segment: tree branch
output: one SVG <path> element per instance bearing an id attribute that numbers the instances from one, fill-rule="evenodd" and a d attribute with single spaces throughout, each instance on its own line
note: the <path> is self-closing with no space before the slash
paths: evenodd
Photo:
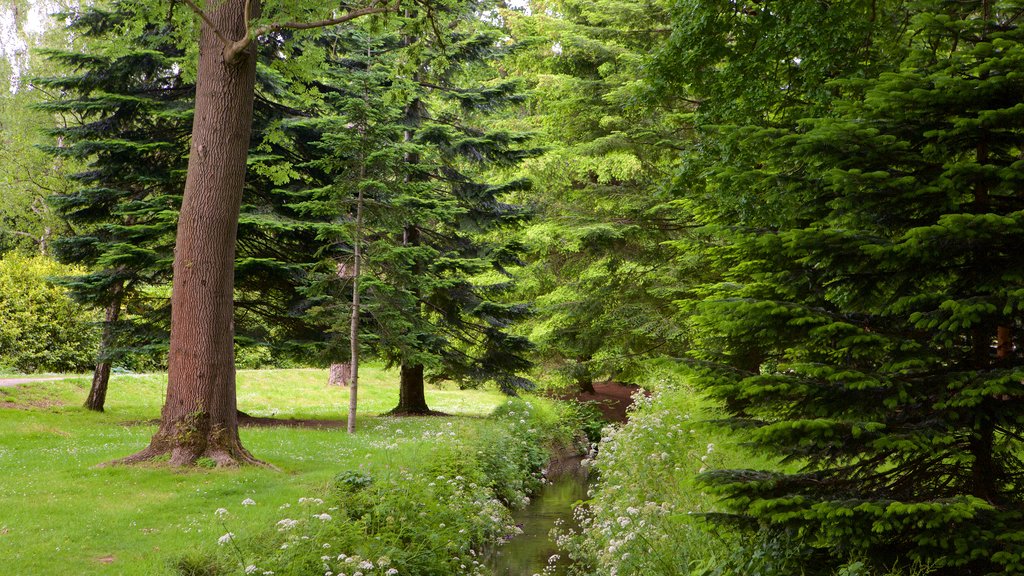
<path id="1" fill-rule="evenodd" d="M 284 22 L 268 24 L 252 30 L 243 38 L 234 42 L 226 42 L 224 52 L 225 62 L 232 63 L 237 62 L 241 55 L 251 44 L 255 38 L 268 33 L 288 29 L 311 29 L 331 26 L 339 24 L 367 15 L 386 12 L 393 9 L 386 6 L 374 6 L 353 10 L 339 17 L 310 22 Z M 248 24 L 250 1 L 248 0 L 245 5 L 246 11 L 246 24 Z"/>
<path id="2" fill-rule="evenodd" d="M 204 11 L 192 0 L 183 0 L 190 9 L 200 17 L 203 21 L 213 32 L 222 43 L 226 49 L 232 45 L 232 44 L 216 26 Z"/>
<path id="3" fill-rule="evenodd" d="M 259 36 L 271 32 L 279 31 L 285 29 L 309 29 L 332 26 L 346 22 L 362 16 L 373 14 L 386 12 L 392 9 L 387 6 L 380 6 L 376 7 L 368 7 L 355 10 L 349 12 L 344 15 L 334 18 L 311 22 L 290 22 L 274 23 L 262 26 L 254 31 L 252 36 Z"/>

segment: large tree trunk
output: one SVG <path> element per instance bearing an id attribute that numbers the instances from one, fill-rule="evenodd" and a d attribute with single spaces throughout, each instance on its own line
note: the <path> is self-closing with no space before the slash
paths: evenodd
<path id="1" fill-rule="evenodd" d="M 402 364 L 400 370 L 400 396 L 398 406 L 391 411 L 391 415 L 423 415 L 434 414 L 427 405 L 425 400 L 424 365 L 410 365 Z"/>
<path id="2" fill-rule="evenodd" d="M 105 399 L 107 392 L 111 367 L 109 356 L 110 351 L 113 347 L 115 338 L 115 324 L 119 318 L 123 296 L 123 281 L 111 287 L 111 300 L 105 308 L 105 318 L 98 355 L 98 361 L 96 365 L 89 394 L 84 404 L 87 409 L 100 412 L 104 411 Z"/>
<path id="3" fill-rule="evenodd" d="M 120 462 L 130 463 L 169 453 L 171 466 L 188 466 L 201 457 L 210 457 L 220 466 L 257 462 L 240 444 L 237 421 L 233 348 L 233 297 L 235 242 L 250 138 L 255 78 L 255 60 L 250 47 L 231 62 L 226 62 L 223 45 L 214 32 L 210 23 L 230 39 L 241 39 L 247 34 L 244 16 L 246 0 L 226 0 L 213 4 L 208 14 L 211 22 L 202 24 L 195 113 L 187 177 L 177 233 L 174 264 L 168 386 L 159 429 L 145 450 Z M 258 16 L 259 0 L 252 0 L 252 15 Z"/>

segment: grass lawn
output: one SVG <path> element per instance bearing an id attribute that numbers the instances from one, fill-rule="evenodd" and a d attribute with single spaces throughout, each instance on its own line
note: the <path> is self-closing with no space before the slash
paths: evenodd
<path id="1" fill-rule="evenodd" d="M 150 422 L 158 417 L 166 382 L 165 374 L 113 376 L 105 413 L 97 415 L 80 407 L 88 391 L 88 376 L 0 389 L 0 573 L 23 575 L 59 573 L 137 575 L 172 574 L 171 561 L 184 555 L 216 547 L 217 538 L 229 530 L 241 535 L 271 528 L 280 516 L 279 506 L 316 494 L 341 470 L 362 469 L 377 475 L 422 461 L 420 443 L 404 442 L 396 449 L 386 439 L 400 433 L 411 439 L 439 429 L 460 434 L 486 434 L 489 422 L 481 418 L 505 400 L 499 392 L 427 388 L 427 404 L 454 417 L 398 419 L 377 416 L 398 403 L 397 374 L 370 366 L 361 371 L 359 432 L 352 437 L 340 429 L 242 428 L 242 443 L 256 456 L 276 466 L 280 471 L 263 469 L 175 471 L 157 467 L 96 468 L 97 464 L 130 454 L 144 447 L 156 428 Z M 240 371 L 238 375 L 238 406 L 250 415 L 283 418 L 342 419 L 347 409 L 348 389 L 326 386 L 326 370 L 289 370 Z M 232 511 L 224 525 L 213 512 L 222 507 Z M 249 497 L 257 504 L 243 507 L 240 503 Z"/>

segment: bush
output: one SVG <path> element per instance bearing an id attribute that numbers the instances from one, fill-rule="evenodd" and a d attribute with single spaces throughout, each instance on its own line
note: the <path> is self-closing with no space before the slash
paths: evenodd
<path id="1" fill-rule="evenodd" d="M 98 312 L 71 300 L 64 288 L 55 285 L 49 280 L 54 277 L 76 273 L 75 269 L 41 256 L 27 257 L 14 253 L 9 253 L 0 260 L 0 358 L 0 365 L 27 373 L 43 371 L 68 372 L 86 371 L 92 367 L 98 344 Z"/>
<path id="2" fill-rule="evenodd" d="M 580 530 L 560 532 L 557 542 L 576 562 L 571 572 L 577 576 L 789 576 L 807 573 L 814 559 L 794 535 L 760 533 L 754 536 L 722 524 L 707 521 L 722 511 L 718 497 L 707 492 L 702 482 L 706 475 L 720 468 L 772 468 L 771 464 L 741 448 L 741 437 L 724 432 L 721 427 L 709 425 L 720 417 L 690 386 L 661 381 L 652 397 L 638 397 L 626 425 L 606 427 L 592 465 L 598 477 L 591 490 L 589 506 L 579 509 Z M 881 573 L 869 570 L 863 563 L 850 562 L 834 576 L 922 576 L 931 572 L 927 565 Z"/>
<path id="3" fill-rule="evenodd" d="M 691 512 L 707 511 L 707 503 L 694 485 L 695 476 L 719 457 L 720 449 L 698 424 L 700 403 L 687 389 L 663 389 L 650 397 L 638 396 L 629 422 L 621 427 L 610 426 L 605 429 L 593 465 L 598 475 L 588 507 L 581 510 L 581 530 L 559 535 L 558 542 L 576 561 L 575 574 L 611 576 L 633 574 L 674 576 L 686 574 L 718 547 L 702 530 L 702 524 Z"/>
<path id="4" fill-rule="evenodd" d="M 388 420 L 374 429 L 374 458 L 389 464 L 372 470 L 362 466 L 340 471 L 324 493 L 282 506 L 282 517 L 274 527 L 262 527 L 257 534 L 236 540 L 229 532 L 235 529 L 226 510 L 221 564 L 250 569 L 250 573 L 281 576 L 331 573 L 370 576 L 486 575 L 483 555 L 486 548 L 519 531 L 512 521 L 510 508 L 528 503 L 528 495 L 541 486 L 541 471 L 549 458 L 544 440 L 564 434 L 557 404 L 544 400 L 526 401 L 516 398 L 499 407 L 485 425 L 457 426 L 451 421 L 435 420 L 421 433 L 403 433 L 401 420 Z"/>

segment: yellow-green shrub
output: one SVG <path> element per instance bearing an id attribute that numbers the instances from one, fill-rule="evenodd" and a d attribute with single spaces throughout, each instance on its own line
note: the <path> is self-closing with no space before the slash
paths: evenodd
<path id="1" fill-rule="evenodd" d="M 71 300 L 65 289 L 50 281 L 55 277 L 72 273 L 73 269 L 42 256 L 27 257 L 16 253 L 9 253 L 0 259 L 0 367 L 13 368 L 22 372 L 55 371 L 80 371 L 88 368 L 94 357 L 97 344 L 97 312 Z"/>

